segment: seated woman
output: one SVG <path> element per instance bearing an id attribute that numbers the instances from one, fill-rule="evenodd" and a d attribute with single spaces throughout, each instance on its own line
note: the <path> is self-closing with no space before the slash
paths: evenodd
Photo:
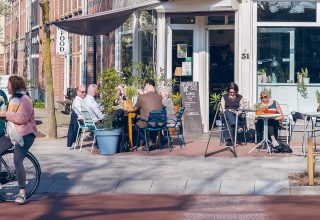
<path id="1" fill-rule="evenodd" d="M 221 109 L 225 116 L 229 127 L 232 138 L 233 141 L 234 139 L 235 132 L 236 118 L 236 111 L 243 107 L 244 105 L 244 101 L 243 97 L 239 94 L 238 93 L 239 89 L 236 83 L 232 82 L 227 86 L 227 94 L 222 96 L 221 101 Z M 231 137 L 227 137 L 227 146 L 232 146 L 232 144 Z M 238 131 L 242 133 L 242 129 L 239 128 Z M 227 135 L 229 136 L 228 132 Z"/>
<path id="2" fill-rule="evenodd" d="M 175 119 L 176 115 L 175 116 L 174 106 L 173 102 L 169 96 L 170 96 L 171 89 L 167 86 L 161 86 L 158 92 L 162 97 L 162 104 L 165 108 L 166 107 L 168 122 L 168 123 L 172 122 L 173 119 Z"/>
<path id="3" fill-rule="evenodd" d="M 273 119 L 269 119 L 268 122 L 268 135 L 272 142 L 272 146 L 275 147 L 279 146 L 279 144 L 277 140 L 278 135 L 278 131 L 280 123 L 279 123 L 284 117 L 280 106 L 278 102 L 274 100 L 272 100 L 268 92 L 264 90 L 260 92 L 260 96 L 261 104 L 262 104 L 264 108 L 263 112 L 268 113 L 281 114 L 281 115 Z M 259 119 L 256 124 L 257 129 L 258 133 L 262 133 L 263 131 L 263 125 L 264 127 L 263 119 Z"/>

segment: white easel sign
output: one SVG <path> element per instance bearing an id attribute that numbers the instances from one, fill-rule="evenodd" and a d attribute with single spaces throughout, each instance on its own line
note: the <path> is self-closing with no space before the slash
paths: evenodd
<path id="1" fill-rule="evenodd" d="M 56 49 L 56 53 L 60 55 L 65 55 L 69 53 L 69 33 L 59 28 L 57 28 Z"/>

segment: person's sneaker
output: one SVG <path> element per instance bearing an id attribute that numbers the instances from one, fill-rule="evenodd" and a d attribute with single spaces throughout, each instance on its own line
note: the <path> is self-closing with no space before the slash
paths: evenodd
<path id="1" fill-rule="evenodd" d="M 19 193 L 16 199 L 15 198 L 15 203 L 22 204 L 24 204 L 26 201 L 26 196 L 23 194 Z"/>
<path id="2" fill-rule="evenodd" d="M 273 147 L 278 147 L 279 145 L 280 144 L 276 141 L 273 141 L 272 144 Z"/>
<path id="3" fill-rule="evenodd" d="M 142 151 L 148 151 L 149 150 L 147 146 L 143 146 L 142 149 Z"/>

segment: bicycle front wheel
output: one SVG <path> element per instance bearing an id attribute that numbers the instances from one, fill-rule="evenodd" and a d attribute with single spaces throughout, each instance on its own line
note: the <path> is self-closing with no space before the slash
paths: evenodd
<path id="1" fill-rule="evenodd" d="M 13 160 L 13 149 L 5 152 L 2 156 L 2 160 L 0 166 L 0 200 L 7 201 L 15 201 L 16 196 L 19 192 L 19 187 L 16 176 L 15 168 Z M 41 171 L 40 166 L 38 162 L 34 156 L 29 152 L 28 153 L 23 162 L 24 167 L 26 172 L 26 196 L 27 198 L 31 197 L 36 190 L 39 184 Z"/>

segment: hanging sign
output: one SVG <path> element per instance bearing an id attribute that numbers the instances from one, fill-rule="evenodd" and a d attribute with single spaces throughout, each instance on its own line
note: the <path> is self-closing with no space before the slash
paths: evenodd
<path id="1" fill-rule="evenodd" d="M 60 55 L 65 55 L 69 53 L 69 46 L 70 48 L 69 41 L 69 33 L 59 28 L 57 28 L 56 48 L 56 53 Z"/>

